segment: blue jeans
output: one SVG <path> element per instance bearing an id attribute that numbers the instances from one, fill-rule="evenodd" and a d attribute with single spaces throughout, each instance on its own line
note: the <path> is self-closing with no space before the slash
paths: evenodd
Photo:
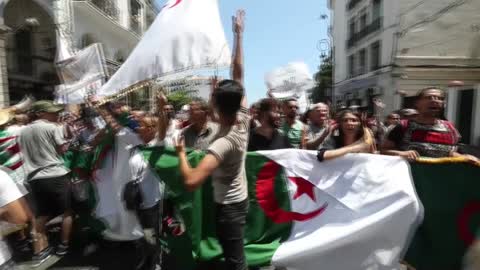
<path id="1" fill-rule="evenodd" d="M 248 199 L 241 202 L 227 205 L 221 204 L 216 204 L 216 231 L 218 239 L 222 247 L 226 265 L 228 270 L 247 270 L 247 265 L 244 250 L 244 229 L 246 222 L 246 217 L 248 209 Z"/>

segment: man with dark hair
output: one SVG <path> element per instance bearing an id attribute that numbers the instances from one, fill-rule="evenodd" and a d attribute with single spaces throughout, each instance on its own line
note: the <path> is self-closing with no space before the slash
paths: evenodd
<path id="1" fill-rule="evenodd" d="M 218 131 L 218 124 L 213 122 L 208 119 L 209 112 L 209 108 L 206 102 L 202 100 L 193 100 L 189 105 L 189 119 L 190 125 L 183 129 L 182 133 L 185 139 L 185 146 L 188 148 L 193 148 L 199 150 L 207 150 L 208 147 L 213 140 Z"/>
<path id="2" fill-rule="evenodd" d="M 390 112 L 392 113 L 388 114 L 385 123 L 385 125 L 387 128 L 391 126 L 394 126 L 400 123 L 401 118 L 399 114 L 396 112 Z"/>
<path id="3" fill-rule="evenodd" d="M 248 207 L 248 198 L 245 162 L 248 141 L 250 120 L 243 86 L 243 53 L 242 42 L 244 23 L 244 11 L 238 11 L 237 16 L 233 17 L 233 27 L 235 38 L 235 47 L 232 65 L 232 74 L 233 80 L 222 80 L 215 89 L 213 95 L 213 103 L 217 113 L 220 127 L 215 139 L 208 149 L 206 155 L 196 168 L 191 168 L 187 160 L 183 139 L 179 139 L 176 144 L 176 148 L 179 158 L 179 166 L 186 189 L 192 191 L 201 186 L 209 176 L 212 176 L 212 181 L 214 192 L 214 200 L 216 204 L 216 212 L 215 216 L 217 236 L 222 247 L 227 269 L 234 270 L 247 270 L 247 265 L 243 249 L 244 229 Z"/>
<path id="4" fill-rule="evenodd" d="M 416 97 L 415 106 L 419 114 L 414 120 L 403 120 L 389 132 L 382 145 L 382 152 L 383 154 L 400 156 L 412 161 L 421 156 L 428 157 L 439 157 L 462 156 L 457 151 L 457 145 L 460 139 L 460 135 L 453 125 L 453 124 L 445 120 L 440 119 L 444 106 L 445 92 L 437 87 L 430 87 L 420 90 Z M 477 159 L 472 156 L 464 156 L 475 161 Z"/>
<path id="5" fill-rule="evenodd" d="M 259 106 L 259 114 L 260 126 L 251 130 L 248 147 L 248 151 L 271 150 L 290 148 L 293 148 L 287 137 L 282 134 L 278 131 L 280 124 L 280 113 L 278 104 L 274 98 L 265 98 L 260 101 Z"/>
<path id="6" fill-rule="evenodd" d="M 301 121 L 297 119 L 297 114 L 298 106 L 297 99 L 291 98 L 284 101 L 283 104 L 284 121 L 282 125 L 280 130 L 288 139 L 293 148 L 297 148 L 301 149 L 305 148 L 306 127 Z"/>

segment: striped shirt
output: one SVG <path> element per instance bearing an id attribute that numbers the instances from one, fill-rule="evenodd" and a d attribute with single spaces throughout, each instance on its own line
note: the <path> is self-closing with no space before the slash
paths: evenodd
<path id="1" fill-rule="evenodd" d="M 9 174 L 12 179 L 14 180 L 17 185 L 22 185 L 25 180 L 25 172 L 23 166 L 24 165 L 22 156 L 18 142 L 17 138 L 18 136 L 13 132 L 5 129 L 0 131 L 0 166 L 6 167 L 7 169 L 11 170 Z"/>

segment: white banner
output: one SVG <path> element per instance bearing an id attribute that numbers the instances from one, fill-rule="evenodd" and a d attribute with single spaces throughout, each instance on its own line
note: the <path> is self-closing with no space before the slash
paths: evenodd
<path id="1" fill-rule="evenodd" d="M 231 60 L 230 51 L 220 19 L 217 0 L 170 0 L 163 8 L 149 29 L 125 62 L 109 81 L 99 90 L 98 96 L 108 96 L 113 95 L 137 83 L 163 76 L 194 69 L 228 67 Z"/>
<path id="2" fill-rule="evenodd" d="M 97 43 L 90 46 L 76 53 L 75 56 L 71 57 L 57 63 L 57 68 L 60 80 L 63 84 L 56 87 L 56 102 L 64 104 L 79 104 L 84 102 L 85 98 L 88 94 L 96 94 L 106 80 L 107 77 L 105 59 L 102 48 L 102 45 Z"/>
<path id="3" fill-rule="evenodd" d="M 298 98 L 306 91 L 314 87 L 314 82 L 308 68 L 306 64 L 301 62 L 294 62 L 296 63 L 291 63 L 286 66 L 278 68 L 270 72 L 265 75 L 265 80 L 267 87 L 275 98 L 287 98 L 294 97 Z"/>

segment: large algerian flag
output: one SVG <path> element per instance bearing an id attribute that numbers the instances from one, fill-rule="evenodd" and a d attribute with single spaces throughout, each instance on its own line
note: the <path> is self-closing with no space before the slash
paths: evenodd
<path id="1" fill-rule="evenodd" d="M 250 204 L 245 237 L 245 248 L 248 262 L 251 266 L 276 265 L 287 266 L 292 269 L 395 269 L 395 264 L 408 246 L 408 251 L 404 259 L 419 270 L 444 269 L 460 269 L 465 252 L 475 237 L 480 225 L 480 167 L 445 159 L 442 164 L 413 163 L 409 166 L 401 159 L 376 155 L 352 155 L 322 163 L 317 162 L 314 153 L 297 150 L 280 150 L 271 152 L 248 153 L 246 164 Z M 196 262 L 218 260 L 222 258 L 221 249 L 215 236 L 212 187 L 208 182 L 195 192 L 185 192 L 178 170 L 178 160 L 174 152 L 160 148 L 144 149 L 144 156 L 168 185 L 169 195 L 182 215 L 188 232 L 180 237 L 168 237 L 168 241 L 172 256 L 176 256 L 176 269 L 193 269 Z M 409 237 L 421 215 L 420 207 L 412 187 L 410 173 L 413 177 L 417 194 L 424 206 L 425 215 L 410 244 Z M 102 230 L 107 229 L 108 225 L 95 218 L 88 219 L 88 226 Z M 188 156 L 191 165 L 198 164 L 205 154 L 191 151 Z M 81 158 L 70 166 L 86 168 L 90 165 Z M 102 160 L 102 151 L 97 151 L 95 160 Z M 98 189 L 93 188 L 92 193 L 99 197 Z M 96 202 L 92 200 L 93 209 Z"/>
<path id="2" fill-rule="evenodd" d="M 133 85 L 159 77 L 194 69 L 226 67 L 230 66 L 230 51 L 220 19 L 217 0 L 169 0 L 157 16 L 155 20 L 138 44 L 120 68 L 98 92 L 97 96 L 110 96 Z"/>
<path id="3" fill-rule="evenodd" d="M 268 152 L 249 153 L 246 164 L 248 181 L 250 205 L 245 232 L 245 250 L 249 265 L 254 266 L 272 265 L 298 269 L 396 269 L 405 251 L 421 217 L 421 206 L 415 194 L 408 164 L 398 158 L 375 155 L 354 155 L 322 163 L 317 162 L 314 152 L 288 149 Z M 171 252 L 183 263 L 190 254 L 198 261 L 221 259 L 221 248 L 215 236 L 212 191 L 210 183 L 205 184 L 201 190 L 191 193 L 185 192 L 177 170 L 178 162 L 174 153 L 164 152 L 159 159 L 149 158 L 170 189 L 170 196 L 182 213 L 188 233 L 188 239 L 172 239 L 177 242 L 188 243 Z M 203 154 L 194 152 L 189 155 L 190 162 L 197 165 Z"/>

